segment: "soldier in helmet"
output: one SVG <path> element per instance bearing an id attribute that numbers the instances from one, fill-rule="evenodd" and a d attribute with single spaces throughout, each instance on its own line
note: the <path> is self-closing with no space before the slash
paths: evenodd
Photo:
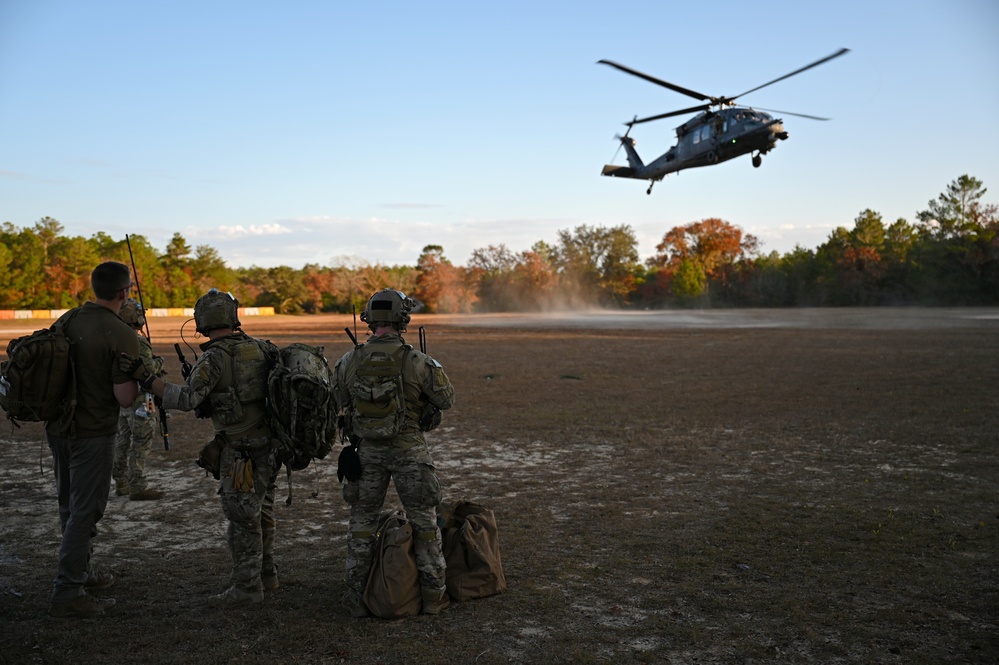
<path id="1" fill-rule="evenodd" d="M 345 482 L 343 495 L 350 508 L 344 606 L 352 616 L 368 616 L 362 597 L 374 554 L 375 530 L 391 478 L 414 530 L 415 553 L 419 570 L 423 614 L 437 614 L 448 605 L 445 587 L 445 567 L 435 509 L 441 498 L 440 486 L 423 432 L 433 428 L 439 421 L 439 410 L 449 409 L 454 403 L 454 389 L 439 362 L 406 344 L 402 336 L 409 324 L 413 301 L 399 291 L 384 289 L 371 297 L 361 317 L 372 333 L 366 342 L 343 356 L 336 364 L 334 392 L 338 409 L 345 417 L 344 428 L 357 446 L 361 467 L 360 478 Z M 394 407 L 382 408 L 370 401 L 373 393 L 383 393 L 381 389 L 372 389 L 370 379 L 379 376 L 395 381 L 400 376 L 403 389 Z"/>
<path id="2" fill-rule="evenodd" d="M 264 591 L 275 591 L 279 586 L 274 554 L 276 528 L 273 507 L 278 463 L 275 457 L 273 436 L 268 423 L 266 400 L 268 373 L 278 354 L 278 348 L 269 342 L 252 338 L 239 329 L 238 302 L 232 295 L 213 288 L 196 302 L 194 316 L 197 331 L 210 339 L 200 347 L 203 351 L 184 384 L 168 383 L 147 371 L 141 360 L 122 355 L 120 366 L 138 380 L 143 388 L 163 398 L 163 408 L 197 411 L 200 415 L 211 417 L 216 437 L 202 451 L 199 463 L 219 479 L 222 508 L 229 521 L 227 540 L 234 564 L 228 589 L 208 599 L 211 606 L 236 606 L 257 603 L 264 599 Z"/>
<path id="3" fill-rule="evenodd" d="M 145 472 L 146 459 L 152 443 L 155 415 L 155 408 L 151 393 L 140 391 L 132 405 L 120 409 L 114 459 L 113 474 L 117 496 L 128 496 L 132 500 L 155 500 L 163 497 L 162 492 L 148 487 Z M 135 331 L 139 344 L 139 355 L 148 371 L 156 376 L 163 376 L 163 358 L 154 355 L 149 341 L 142 333 L 146 321 L 142 305 L 133 298 L 128 298 L 119 310 L 119 317 Z"/>

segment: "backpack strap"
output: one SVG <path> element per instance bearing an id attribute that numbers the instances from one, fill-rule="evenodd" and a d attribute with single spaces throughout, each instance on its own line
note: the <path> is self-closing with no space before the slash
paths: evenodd
<path id="1" fill-rule="evenodd" d="M 70 346 L 68 371 L 69 377 L 67 396 L 67 403 L 65 411 L 65 420 L 62 420 L 62 426 L 58 428 L 58 433 L 69 438 L 75 438 L 76 432 L 75 413 L 78 403 L 76 370 L 73 356 L 74 348 L 74 342 L 68 334 L 68 325 L 83 309 L 82 305 L 71 309 L 53 323 L 51 329 L 60 333 L 66 339 Z"/>

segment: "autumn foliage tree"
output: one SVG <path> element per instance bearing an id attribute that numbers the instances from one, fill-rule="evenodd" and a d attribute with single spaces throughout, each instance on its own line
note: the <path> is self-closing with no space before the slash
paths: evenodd
<path id="1" fill-rule="evenodd" d="M 334 257 L 328 265 L 308 264 L 298 270 L 287 266 L 230 268 L 216 249 L 208 245 L 191 246 L 181 234 L 175 232 L 162 253 L 139 233 L 128 236 L 145 305 L 151 308 L 191 307 L 209 287 L 231 291 L 244 306 L 273 306 L 279 313 L 359 312 L 374 291 L 395 288 L 418 299 L 426 312 L 531 311 L 583 306 L 662 307 L 671 305 L 788 307 L 793 306 L 932 304 L 964 305 L 999 304 L 999 208 L 983 199 L 987 191 L 980 180 L 963 174 L 910 223 L 902 218 L 887 226 L 877 211 L 867 207 L 854 219 L 852 228 L 838 226 L 816 250 L 796 246 L 790 253 L 760 255 L 758 240 L 727 221 L 711 218 L 669 229 L 649 260 L 639 263 L 636 234 L 627 224 L 610 227 L 584 225 L 558 231 L 555 243 L 538 242 L 522 252 L 494 243 L 473 251 L 466 268 L 450 262 L 440 245 L 426 244 L 415 266 L 370 264 L 360 258 Z M 67 236 L 59 221 L 47 216 L 22 229 L 8 222 L 0 225 L 0 309 L 65 309 L 92 298 L 88 274 L 97 263 L 107 260 L 130 262 L 127 241 L 99 231 L 89 238 Z"/>
<path id="2" fill-rule="evenodd" d="M 637 242 L 633 229 L 626 224 L 609 228 L 581 225 L 572 230 L 565 229 L 558 231 L 558 241 L 553 254 L 554 264 L 558 267 L 560 291 L 567 301 L 595 305 L 622 305 L 627 304 L 634 285 L 636 270 L 639 266 Z"/>
<path id="3" fill-rule="evenodd" d="M 822 267 L 830 300 L 829 304 L 838 305 L 852 304 L 869 305 L 877 304 L 880 293 L 880 285 L 886 269 L 882 256 L 885 244 L 886 232 L 881 215 L 870 209 L 865 209 L 854 221 L 853 231 L 840 226 L 832 232 L 826 242 L 817 249 L 816 257 Z"/>
<path id="4" fill-rule="evenodd" d="M 711 218 L 674 228 L 665 234 L 661 243 L 656 247 L 657 253 L 647 261 L 650 266 L 671 276 L 680 289 L 677 295 L 686 300 L 694 299 L 706 294 L 711 280 L 717 280 L 724 285 L 730 277 L 730 272 L 725 270 L 740 262 L 750 260 L 757 255 L 759 243 L 754 236 L 745 233 L 738 227 L 718 218 Z"/>
<path id="5" fill-rule="evenodd" d="M 487 312 L 514 311 L 537 311 L 554 307 L 559 276 L 553 261 L 553 251 L 543 242 L 538 242 L 529 250 L 514 255 L 503 243 L 474 250 L 469 261 L 468 279 L 475 288 L 479 298 L 477 310 Z"/>
<path id="6" fill-rule="evenodd" d="M 455 266 L 444 256 L 443 249 L 440 245 L 429 245 L 424 247 L 417 263 L 418 276 L 416 280 L 415 297 L 422 302 L 427 312 L 449 313 L 472 312 L 478 299 L 473 284 L 467 279 L 465 270 Z"/>

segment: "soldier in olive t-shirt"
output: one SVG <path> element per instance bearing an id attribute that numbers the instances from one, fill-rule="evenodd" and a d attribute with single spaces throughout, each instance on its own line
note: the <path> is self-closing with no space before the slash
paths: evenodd
<path id="1" fill-rule="evenodd" d="M 134 382 L 133 378 L 121 372 L 116 365 L 120 353 L 138 355 L 138 341 L 133 330 L 109 309 L 93 302 L 87 302 L 77 311 L 68 312 L 61 319 L 72 316 L 64 331 L 72 343 L 72 353 L 75 366 L 77 403 L 72 425 L 61 433 L 77 439 L 116 434 L 120 407 L 112 389 L 113 384 Z M 66 425 L 65 421 L 53 421 L 48 424 L 47 430 L 56 434 Z"/>
<path id="2" fill-rule="evenodd" d="M 71 353 L 75 368 L 77 405 L 71 419 L 67 417 L 46 424 L 46 434 L 53 457 L 62 536 L 55 582 L 48 615 L 55 619 L 91 619 L 99 616 L 116 604 L 113 598 L 94 598 L 86 592 L 108 588 L 115 580 L 109 573 L 96 573 L 91 562 L 91 540 L 107 505 L 110 486 L 119 407 L 131 405 L 138 393 L 136 381 L 118 369 L 119 354 L 137 355 L 138 341 L 136 335 L 118 316 L 118 311 L 129 295 L 133 285 L 128 267 L 118 262 L 105 262 L 96 267 L 90 277 L 96 300 L 64 314 L 65 332 L 72 343 Z"/>

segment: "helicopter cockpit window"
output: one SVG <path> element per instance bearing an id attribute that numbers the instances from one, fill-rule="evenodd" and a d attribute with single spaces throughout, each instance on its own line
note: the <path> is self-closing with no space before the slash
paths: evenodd
<path id="1" fill-rule="evenodd" d="M 701 140 L 706 141 L 710 139 L 712 133 L 712 129 L 711 125 L 704 125 L 701 130 Z"/>

